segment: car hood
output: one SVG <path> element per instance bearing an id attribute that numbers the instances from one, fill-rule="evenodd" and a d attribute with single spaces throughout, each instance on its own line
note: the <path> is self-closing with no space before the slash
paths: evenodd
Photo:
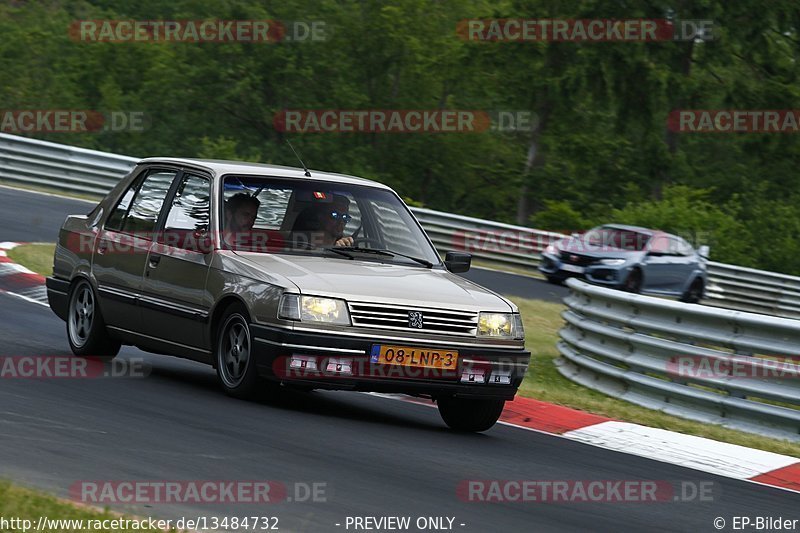
<path id="1" fill-rule="evenodd" d="M 516 311 L 516 307 L 497 294 L 468 280 L 442 269 L 429 269 L 424 267 L 355 259 L 294 255 L 266 254 L 238 251 L 234 254 L 267 275 L 284 277 L 298 287 L 301 293 L 341 298 L 351 301 L 380 302 L 421 307 L 503 312 Z"/>

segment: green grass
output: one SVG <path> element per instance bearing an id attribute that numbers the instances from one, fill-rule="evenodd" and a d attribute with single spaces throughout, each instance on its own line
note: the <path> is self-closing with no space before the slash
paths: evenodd
<path id="1" fill-rule="evenodd" d="M 55 244 L 47 243 L 34 243 L 19 246 L 9 251 L 7 255 L 12 260 L 41 275 L 47 276 L 52 275 Z"/>
<path id="2" fill-rule="evenodd" d="M 50 496 L 42 492 L 16 486 L 7 481 L 0 481 L 0 517 L 8 521 L 13 518 L 31 521 L 29 532 L 35 529 L 41 516 L 51 520 L 84 520 L 84 528 L 78 528 L 70 527 L 63 524 L 56 528 L 47 528 L 46 531 L 61 532 L 112 531 L 162 531 L 157 529 L 108 528 L 98 529 L 88 527 L 88 520 L 111 520 L 123 518 L 130 519 L 134 517 L 120 515 L 106 510 L 102 510 L 76 504 Z M 20 522 L 16 524 L 8 523 L 7 526 L 17 525 L 18 527 L 4 527 L 0 523 L 0 532 L 22 531 Z"/>
<path id="3" fill-rule="evenodd" d="M 621 420 L 741 445 L 793 456 L 800 457 L 800 444 L 762 437 L 721 427 L 686 420 L 624 402 L 575 384 L 559 374 L 553 362 L 558 356 L 556 345 L 559 330 L 564 322 L 560 315 L 564 305 L 509 296 L 519 307 L 523 317 L 526 334 L 526 346 L 532 353 L 531 365 L 519 392 L 521 395 Z M 20 246 L 10 251 L 9 256 L 15 261 L 40 274 L 48 275 L 52 269 L 53 244 L 32 244 Z"/>

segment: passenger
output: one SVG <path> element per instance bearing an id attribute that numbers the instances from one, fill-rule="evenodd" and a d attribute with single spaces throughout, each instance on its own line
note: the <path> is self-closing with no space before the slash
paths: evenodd
<path id="1" fill-rule="evenodd" d="M 253 228 L 261 202 L 255 197 L 245 193 L 238 193 L 229 198 L 225 203 L 225 212 L 224 239 L 227 244 L 232 245 L 247 241 Z"/>

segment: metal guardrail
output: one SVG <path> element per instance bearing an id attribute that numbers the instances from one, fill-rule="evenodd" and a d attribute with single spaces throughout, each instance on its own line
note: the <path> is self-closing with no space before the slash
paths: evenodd
<path id="1" fill-rule="evenodd" d="M 95 195 L 105 194 L 137 163 L 136 158 L 0 133 L 0 179 L 53 188 L 68 192 Z M 533 272 L 539 263 L 541 251 L 550 243 L 564 236 L 560 234 L 420 208 L 411 208 L 439 251 L 460 250 L 472 252 L 476 258 L 502 266 Z M 725 264 L 709 262 L 709 282 L 705 302 L 713 305 L 800 319 L 800 278 Z"/>
<path id="2" fill-rule="evenodd" d="M 411 207 L 412 211 L 436 246 L 441 251 L 457 250 L 471 252 L 475 257 L 500 264 L 533 271 L 540 262 L 540 253 L 550 243 L 565 236 L 562 234 L 447 213 L 421 208 Z"/>
<path id="3" fill-rule="evenodd" d="M 721 263 L 710 262 L 708 266 L 709 284 L 705 293 L 706 302 L 715 306 L 788 318 L 800 319 L 800 277 L 792 276 Z"/>
<path id="4" fill-rule="evenodd" d="M 134 167 L 138 159 L 130 157 L 5 134 L 0 134 L 0 180 L 5 180 L 46 187 L 74 193 L 93 195 L 104 195 L 123 177 Z"/>
<path id="5" fill-rule="evenodd" d="M 797 352 L 800 345 L 800 321 L 697 305 L 686 304 L 599 287 L 572 278 L 567 282 L 571 292 L 565 299 L 567 309 L 561 314 L 567 323 L 559 334 L 558 349 L 561 356 L 556 362 L 559 372 L 572 381 L 620 399 L 677 416 L 769 436 L 800 442 L 800 359 Z"/>

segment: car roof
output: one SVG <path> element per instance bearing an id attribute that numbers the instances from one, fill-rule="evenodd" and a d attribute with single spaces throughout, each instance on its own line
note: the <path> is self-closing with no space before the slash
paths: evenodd
<path id="1" fill-rule="evenodd" d="M 600 227 L 606 228 L 615 229 L 626 231 L 631 231 L 654 235 L 652 234 L 663 233 L 659 230 L 654 230 L 642 227 L 629 225 L 619 224 L 604 224 Z"/>
<path id="2" fill-rule="evenodd" d="M 303 168 L 239 161 L 186 158 L 162 157 L 150 157 L 139 161 L 138 164 L 159 164 L 157 163 L 188 166 L 205 170 L 216 176 L 231 174 L 295 178 L 302 180 L 314 180 L 367 186 L 392 190 L 388 186 L 375 181 L 348 175 L 326 172 L 310 169 L 311 179 L 306 176 Z"/>

